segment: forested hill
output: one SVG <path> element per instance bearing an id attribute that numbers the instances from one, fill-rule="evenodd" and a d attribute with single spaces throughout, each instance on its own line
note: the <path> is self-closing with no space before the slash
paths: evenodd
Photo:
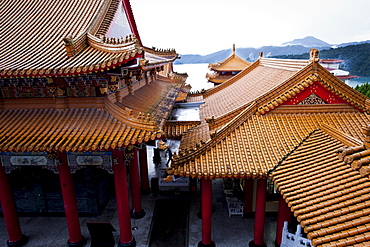
<path id="1" fill-rule="evenodd" d="M 320 50 L 319 57 L 321 59 L 337 59 L 346 60 L 340 68 L 351 72 L 349 73 L 353 75 L 366 76 L 370 76 L 370 43 L 364 43 L 366 44 L 350 45 L 343 47 L 326 49 L 324 50 Z M 274 58 L 295 59 L 309 59 L 309 53 L 305 53 L 300 55 L 287 55 L 273 56 Z"/>

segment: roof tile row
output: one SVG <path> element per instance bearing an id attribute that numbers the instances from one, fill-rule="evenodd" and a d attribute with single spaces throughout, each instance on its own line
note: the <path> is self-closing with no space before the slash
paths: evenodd
<path id="1" fill-rule="evenodd" d="M 314 246 L 344 246 L 351 245 L 355 243 L 367 245 L 366 238 L 362 238 L 362 233 L 367 233 L 370 228 L 368 216 L 370 212 L 368 209 L 370 204 L 370 182 L 367 178 L 363 178 L 358 172 L 353 170 L 337 159 L 335 149 L 345 146 L 339 142 L 320 130 L 314 132 L 285 160 L 272 173 L 272 177 L 275 183 L 307 234 L 308 238 L 311 239 Z M 327 153 L 320 150 L 326 150 L 329 146 Z M 309 159 L 301 159 L 306 156 Z"/>

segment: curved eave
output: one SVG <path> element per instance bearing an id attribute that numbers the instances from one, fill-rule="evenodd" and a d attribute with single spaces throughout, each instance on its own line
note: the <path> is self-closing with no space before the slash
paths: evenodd
<path id="1" fill-rule="evenodd" d="M 68 58 L 64 61 L 63 65 L 59 67 L 48 68 L 14 69 L 10 69 L 8 70 L 4 69 L 0 70 L 0 77 L 37 77 L 46 76 L 50 77 L 55 76 L 65 76 L 83 74 L 95 72 L 108 70 L 117 66 L 119 66 L 139 57 L 142 57 L 143 52 L 142 48 L 135 48 L 131 50 L 127 50 L 119 53 L 103 51 L 90 47 L 88 48 L 74 57 Z M 87 63 L 86 60 L 86 55 L 88 58 Z M 85 61 L 84 63 L 81 62 Z"/>
<path id="2" fill-rule="evenodd" d="M 235 54 L 233 54 L 224 60 L 218 63 L 213 64 L 209 64 L 209 69 L 216 71 L 230 71 L 238 72 L 243 70 L 247 67 L 251 65 L 252 63 L 245 60 Z"/>
<path id="3" fill-rule="evenodd" d="M 106 98 L 104 102 L 105 107 L 100 109 L 96 108 L 70 108 L 62 110 L 53 108 L 39 108 L 35 109 L 17 108 L 0 110 L 0 117 L 2 120 L 0 123 L 0 151 L 8 152 L 43 151 L 101 151 L 124 147 L 130 145 L 142 143 L 159 138 L 163 135 L 154 122 L 150 122 L 130 116 L 125 110 L 117 107 Z"/>

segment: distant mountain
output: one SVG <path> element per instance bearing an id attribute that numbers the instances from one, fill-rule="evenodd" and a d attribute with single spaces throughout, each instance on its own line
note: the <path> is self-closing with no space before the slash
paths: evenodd
<path id="1" fill-rule="evenodd" d="M 370 40 L 366 41 L 346 43 L 334 45 L 329 44 L 321 40 L 311 36 L 306 37 L 301 39 L 296 39 L 292 41 L 286 42 L 280 46 L 265 46 L 258 48 L 237 48 L 236 51 L 237 55 L 249 61 L 254 61 L 258 58 L 259 52 L 263 51 L 263 57 L 284 56 L 297 55 L 309 52 L 310 48 L 316 48 L 320 50 L 329 49 L 335 47 L 344 47 L 350 45 L 359 44 L 370 43 Z M 175 61 L 175 64 L 179 64 L 198 63 L 214 63 L 219 62 L 225 59 L 231 55 L 231 49 L 226 49 L 210 54 L 206 55 L 190 54 L 180 55 L 181 59 Z"/>
<path id="2" fill-rule="evenodd" d="M 317 48 L 324 47 L 331 47 L 331 45 L 323 41 L 312 36 L 307 36 L 307 37 L 300 39 L 295 39 L 292 41 L 286 42 L 282 44 L 283 46 L 288 45 L 301 45 L 301 46 L 313 48 L 313 47 Z"/>
<path id="3" fill-rule="evenodd" d="M 370 42 L 365 42 L 359 44 L 343 46 L 343 47 L 324 49 L 320 51 L 319 57 L 322 59 L 333 59 L 346 60 L 342 63 L 340 68 L 349 71 L 353 75 L 366 76 L 370 76 Z M 282 56 L 276 56 L 276 58 L 291 59 L 309 59 L 309 53 L 303 53 L 305 54 Z"/>
<path id="4" fill-rule="evenodd" d="M 282 55 L 291 55 L 300 54 L 308 52 L 311 48 L 300 45 L 289 45 L 285 46 L 265 46 L 258 48 L 236 48 L 236 54 L 244 59 L 248 61 L 255 61 L 258 57 L 260 52 L 263 51 L 264 57 L 268 57 Z M 214 63 L 219 62 L 227 58 L 232 53 L 231 49 L 226 49 L 207 55 L 200 55 L 194 54 L 180 55 L 181 59 L 180 60 L 176 60 L 175 64 L 179 64 L 184 63 L 182 64 L 197 63 Z"/>
<path id="5" fill-rule="evenodd" d="M 355 45 L 364 44 L 370 43 L 370 40 L 365 40 L 367 41 L 353 42 L 343 43 L 338 45 L 334 45 L 334 47 L 343 47 L 351 45 Z"/>

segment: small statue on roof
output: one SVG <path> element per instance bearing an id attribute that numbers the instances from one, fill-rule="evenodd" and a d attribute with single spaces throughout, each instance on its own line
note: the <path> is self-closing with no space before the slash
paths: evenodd
<path id="1" fill-rule="evenodd" d="M 169 145 L 166 145 L 165 142 L 161 141 L 158 143 L 158 148 L 161 150 L 167 150 L 169 147 Z"/>
<path id="2" fill-rule="evenodd" d="M 318 57 L 319 53 L 319 50 L 317 49 L 312 48 L 311 50 L 310 48 L 310 61 L 315 62 L 319 62 L 319 55 Z"/>

